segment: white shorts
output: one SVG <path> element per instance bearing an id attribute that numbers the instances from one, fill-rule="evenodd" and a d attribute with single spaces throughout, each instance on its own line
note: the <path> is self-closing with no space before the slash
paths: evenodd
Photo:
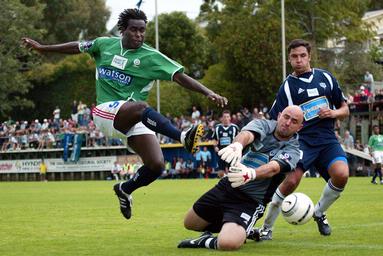
<path id="1" fill-rule="evenodd" d="M 116 101 L 112 102 L 106 102 L 96 106 L 93 112 L 93 119 L 95 124 L 106 137 L 119 138 L 124 140 L 125 143 L 126 138 L 136 135 L 148 134 L 155 135 L 153 131 L 149 129 L 141 122 L 140 122 L 135 125 L 125 134 L 115 129 L 113 124 L 115 116 L 120 108 L 126 101 Z"/>
<path id="2" fill-rule="evenodd" d="M 380 165 L 383 161 L 383 151 L 376 151 L 372 152 L 372 163 L 375 164 L 380 163 Z"/>

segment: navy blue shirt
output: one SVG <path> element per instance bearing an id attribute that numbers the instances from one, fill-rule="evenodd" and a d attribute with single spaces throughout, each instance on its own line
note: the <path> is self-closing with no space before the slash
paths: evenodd
<path id="1" fill-rule="evenodd" d="M 230 124 L 229 126 L 225 126 L 222 124 L 218 124 L 215 128 L 214 133 L 212 137 L 213 139 L 217 140 L 218 144 L 218 148 L 221 149 L 231 144 L 233 141 L 235 137 L 239 132 L 239 129 L 237 125 L 235 124 Z"/>
<path id="2" fill-rule="evenodd" d="M 273 104 L 269 113 L 272 119 L 276 120 L 279 112 L 282 112 L 284 108 L 290 105 L 299 105 L 304 113 L 304 127 L 299 131 L 300 139 L 313 146 L 337 142 L 334 130 L 335 119 L 331 118 L 319 119 L 318 114 L 320 108 L 324 108 L 337 109 L 341 107 L 342 102 L 346 101 L 341 89 L 337 81 L 332 74 L 327 71 L 319 69 L 312 69 L 312 71 L 303 74 L 299 76 L 289 75 L 282 84 L 277 94 L 276 99 Z"/>

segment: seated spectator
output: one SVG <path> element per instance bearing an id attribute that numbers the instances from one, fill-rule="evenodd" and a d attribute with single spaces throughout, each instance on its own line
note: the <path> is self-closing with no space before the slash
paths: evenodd
<path id="1" fill-rule="evenodd" d="M 106 144 L 106 139 L 103 133 L 97 128 L 96 129 L 96 145 L 99 146 L 105 146 Z"/>
<path id="2" fill-rule="evenodd" d="M 129 170 L 131 166 L 130 165 L 128 161 L 126 160 L 122 166 L 122 169 L 120 173 L 121 179 L 126 180 L 130 179 L 129 174 Z"/>
<path id="3" fill-rule="evenodd" d="M 169 175 L 171 167 L 171 163 L 169 161 L 165 161 L 165 167 L 160 177 L 160 178 L 165 179 L 165 178 L 169 178 Z"/>
<path id="4" fill-rule="evenodd" d="M 348 130 L 346 130 L 342 142 L 348 150 L 349 149 L 354 149 L 354 141 L 353 137 Z"/>
<path id="5" fill-rule="evenodd" d="M 184 172 L 185 167 L 186 168 L 183 158 L 179 157 L 177 160 L 175 167 L 175 177 L 172 178 L 181 178 Z"/>
<path id="6" fill-rule="evenodd" d="M 29 146 L 28 139 L 28 130 L 24 129 L 23 130 L 19 130 L 18 136 L 19 146 L 20 144 L 20 149 L 25 149 Z"/>
<path id="7" fill-rule="evenodd" d="M 190 159 L 188 159 L 185 166 L 185 173 L 184 171 L 185 178 L 191 177 L 190 176 L 194 173 L 195 173 L 196 170 L 195 169 L 193 161 Z"/>
<path id="8" fill-rule="evenodd" d="M 122 169 L 120 165 L 117 161 L 115 161 L 113 167 L 112 165 L 111 173 L 112 175 L 115 179 L 117 182 L 120 178 L 120 173 Z"/>
<path id="9" fill-rule="evenodd" d="M 1 151 L 7 151 L 8 148 L 10 144 L 9 140 L 9 136 L 8 133 L 4 132 L 6 133 L 3 133 L 2 138 L 2 146 Z"/>

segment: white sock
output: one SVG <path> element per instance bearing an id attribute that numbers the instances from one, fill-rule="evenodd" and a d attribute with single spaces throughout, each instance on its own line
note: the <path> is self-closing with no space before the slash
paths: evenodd
<path id="1" fill-rule="evenodd" d="M 343 190 L 343 188 L 338 188 L 333 185 L 330 178 L 327 184 L 326 184 L 322 193 L 321 197 L 318 202 L 315 206 L 314 211 L 314 215 L 318 217 L 322 216 L 333 203 L 339 198 L 341 193 Z"/>
<path id="2" fill-rule="evenodd" d="M 185 145 L 185 143 L 186 131 L 182 131 L 181 133 L 180 140 L 181 144 Z"/>
<path id="3" fill-rule="evenodd" d="M 280 191 L 278 187 L 277 189 L 273 195 L 272 200 L 269 204 L 265 220 L 264 219 L 263 229 L 272 229 L 279 214 L 281 210 L 281 205 L 283 200 L 284 200 L 285 197 Z"/>

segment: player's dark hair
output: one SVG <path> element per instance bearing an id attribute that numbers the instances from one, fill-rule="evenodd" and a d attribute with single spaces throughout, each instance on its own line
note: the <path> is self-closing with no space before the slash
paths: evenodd
<path id="1" fill-rule="evenodd" d="M 288 52 L 289 54 L 291 50 L 302 46 L 306 48 L 308 53 L 310 54 L 311 52 L 311 45 L 308 41 L 301 39 L 296 39 L 292 40 L 288 46 Z"/>
<path id="2" fill-rule="evenodd" d="M 223 116 L 225 114 L 229 114 L 230 115 L 231 114 L 230 110 L 223 110 L 222 115 Z"/>
<path id="3" fill-rule="evenodd" d="M 374 125 L 373 124 L 372 129 L 375 129 L 376 127 L 380 128 L 379 127 L 378 125 Z"/>
<path id="4" fill-rule="evenodd" d="M 127 26 L 128 28 L 129 20 L 132 19 L 143 20 L 146 24 L 147 22 L 147 18 L 146 14 L 142 11 L 138 9 L 134 8 L 136 9 L 126 9 L 121 13 L 120 13 L 118 21 L 117 26 L 120 32 L 121 33 L 126 30 Z"/>

